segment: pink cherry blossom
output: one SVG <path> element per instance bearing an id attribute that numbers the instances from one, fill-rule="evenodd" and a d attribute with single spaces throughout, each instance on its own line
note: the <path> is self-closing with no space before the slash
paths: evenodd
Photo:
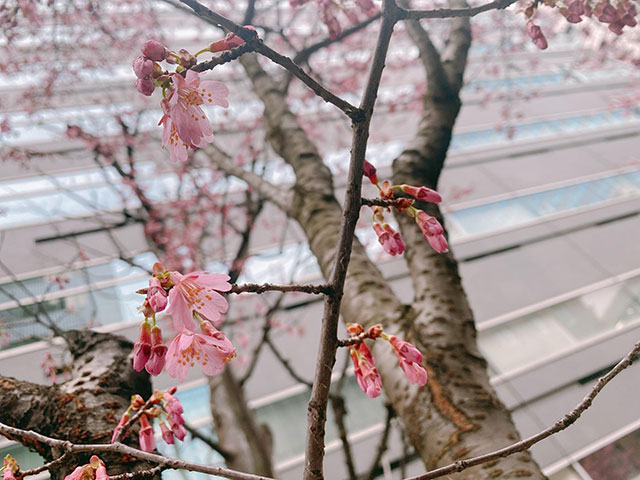
<path id="1" fill-rule="evenodd" d="M 172 75 L 173 85 L 169 99 L 162 102 L 164 114 L 159 123 L 164 125 L 162 140 L 163 146 L 168 146 L 172 159 L 183 162 L 187 159 L 188 148 L 202 147 L 213 140 L 213 131 L 210 123 L 200 105 L 207 104 L 212 104 L 224 107 L 228 107 L 227 97 L 229 93 L 228 88 L 220 82 L 208 80 L 201 82 L 199 73 L 189 70 L 184 78 L 178 74 Z"/>
<path id="2" fill-rule="evenodd" d="M 185 78 L 177 74 L 172 76 L 173 82 L 173 91 L 169 101 L 171 112 L 171 116 L 176 125 L 179 136 L 186 143 L 196 146 L 212 141 L 213 133 L 209 122 L 200 106 L 204 104 L 212 104 L 227 108 L 229 103 L 226 99 L 230 91 L 223 83 L 211 80 L 201 81 L 199 72 L 188 70 Z"/>
<path id="3" fill-rule="evenodd" d="M 379 243 L 383 246 L 384 251 L 388 254 L 393 256 L 402 254 L 405 248 L 403 240 L 399 232 L 395 231 L 392 227 L 385 223 L 382 227 L 379 223 L 374 223 L 373 228 L 378 238 Z"/>
<path id="4" fill-rule="evenodd" d="M 402 191 L 412 196 L 418 200 L 435 203 L 440 203 L 442 199 L 441 195 L 437 192 L 424 186 L 418 187 L 407 185 L 402 185 L 401 188 Z"/>
<path id="5" fill-rule="evenodd" d="M 134 346 L 133 369 L 139 372 L 144 368 L 151 355 L 152 342 L 151 337 L 151 325 L 146 321 L 141 324 L 139 337 Z"/>
<path id="6" fill-rule="evenodd" d="M 163 125 L 162 140 L 162 146 L 168 148 L 170 156 L 173 160 L 179 163 L 183 163 L 187 162 L 190 145 L 179 138 L 177 129 L 170 115 L 169 102 L 164 98 L 161 103 L 164 114 L 160 120 L 158 125 Z"/>
<path id="7" fill-rule="evenodd" d="M 203 371 L 206 375 L 216 375 L 224 369 L 225 363 L 231 360 L 236 354 L 233 346 L 223 333 L 211 326 L 216 332 L 215 336 L 200 334 L 185 330 L 178 334 L 169 347 L 166 364 L 168 373 L 171 377 L 178 378 L 181 382 L 185 380 L 189 367 L 194 366 L 196 362 L 200 364 Z"/>
<path id="8" fill-rule="evenodd" d="M 376 398 L 381 394 L 382 388 L 381 378 L 375 366 L 375 362 L 367 345 L 363 341 L 356 346 L 349 347 L 351 357 L 353 362 L 356 379 L 361 389 L 371 398 Z"/>
<path id="9" fill-rule="evenodd" d="M 435 217 L 428 215 L 425 211 L 419 210 L 416 216 L 416 220 L 424 236 L 432 248 L 439 253 L 444 253 L 448 251 L 448 245 L 445 237 L 443 228 Z"/>
<path id="10" fill-rule="evenodd" d="M 142 414 L 140 418 L 139 442 L 141 450 L 148 452 L 153 451 L 156 447 L 154 434 L 153 429 L 149 422 L 148 418 L 146 414 Z"/>
<path id="11" fill-rule="evenodd" d="M 184 329 L 195 330 L 193 315 L 195 311 L 210 321 L 216 322 L 221 319 L 221 314 L 226 313 L 228 306 L 226 299 L 219 293 L 228 291 L 232 288 L 228 281 L 230 277 L 224 274 L 210 274 L 206 272 L 194 272 L 183 276 L 177 272 L 171 272 L 170 276 L 173 286 L 169 292 L 169 306 L 166 312 L 171 315 L 174 328 L 177 332 Z"/>

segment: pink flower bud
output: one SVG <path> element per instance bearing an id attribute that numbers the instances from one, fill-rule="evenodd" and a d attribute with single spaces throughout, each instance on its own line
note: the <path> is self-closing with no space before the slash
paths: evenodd
<path id="1" fill-rule="evenodd" d="M 151 355 L 151 327 L 149 323 L 145 321 L 141 326 L 138 341 L 134 344 L 134 348 L 133 369 L 139 372 L 144 368 Z"/>
<path id="2" fill-rule="evenodd" d="M 375 398 L 380 395 L 382 388 L 381 378 L 375 366 L 375 363 L 368 347 L 363 341 L 356 346 L 350 346 L 349 349 L 351 358 L 354 365 L 354 370 L 357 381 L 361 389 L 371 398 Z"/>
<path id="3" fill-rule="evenodd" d="M 167 293 L 162 286 L 160 281 L 156 277 L 152 277 L 149 281 L 149 287 L 147 291 L 147 298 L 149 305 L 154 312 L 157 313 L 164 310 L 167 305 Z"/>
<path id="4" fill-rule="evenodd" d="M 422 232 L 424 237 L 435 251 L 439 253 L 444 253 L 448 251 L 448 245 L 445 237 L 444 236 L 444 230 L 436 218 L 429 215 L 425 211 L 419 210 L 416 216 L 416 221 Z"/>
<path id="5" fill-rule="evenodd" d="M 535 25 L 533 22 L 529 21 L 527 24 L 527 32 L 530 37 L 535 45 L 540 49 L 546 49 L 548 46 L 546 39 L 539 26 Z"/>
<path id="6" fill-rule="evenodd" d="M 167 54 L 166 48 L 159 42 L 155 40 L 148 40 L 143 46 L 141 50 L 144 56 L 154 61 L 161 61 L 165 59 Z"/>
<path id="7" fill-rule="evenodd" d="M 375 167 L 372 164 L 365 160 L 364 165 L 364 175 L 370 180 L 373 185 L 378 184 L 377 172 Z"/>
<path id="8" fill-rule="evenodd" d="M 209 45 L 209 49 L 211 52 L 215 52 L 233 49 L 242 45 L 245 44 L 245 40 L 238 35 L 230 32 L 222 39 L 212 43 Z M 242 27 L 248 29 L 255 31 L 255 27 L 250 25 L 246 25 Z"/>
<path id="9" fill-rule="evenodd" d="M 154 72 L 154 62 L 151 60 L 142 56 L 139 56 L 134 59 L 132 65 L 135 75 L 139 78 L 143 78 L 150 75 Z"/>
<path id="10" fill-rule="evenodd" d="M 384 227 L 374 222 L 373 228 L 378 238 L 379 243 L 383 246 L 384 251 L 388 254 L 393 256 L 402 254 L 405 248 L 404 243 L 400 234 L 387 224 L 384 224 Z"/>
<path id="11" fill-rule="evenodd" d="M 401 361 L 400 365 L 408 380 L 412 383 L 422 386 L 426 384 L 428 380 L 428 376 L 426 370 L 422 367 L 414 363 L 405 362 Z"/>
<path id="12" fill-rule="evenodd" d="M 374 339 L 378 338 L 382 335 L 383 331 L 383 328 L 381 324 L 376 324 L 369 328 L 367 333 L 369 338 Z"/>
<path id="13" fill-rule="evenodd" d="M 156 447 L 154 435 L 153 430 L 146 415 L 142 414 L 140 418 L 139 442 L 141 450 L 148 452 L 153 451 Z"/>
<path id="14" fill-rule="evenodd" d="M 402 185 L 401 188 L 402 191 L 416 198 L 417 200 L 435 203 L 439 203 L 443 200 L 439 193 L 434 190 L 428 188 L 424 186 L 418 187 L 407 185 Z"/>
<path id="15" fill-rule="evenodd" d="M 356 323 L 347 323 L 346 326 L 346 330 L 348 335 L 353 336 L 357 336 L 364 332 L 364 329 L 360 324 Z"/>
<path id="16" fill-rule="evenodd" d="M 414 346 L 408 342 L 401 340 L 394 336 L 390 336 L 388 339 L 399 361 L 400 366 L 410 382 L 423 386 L 427 383 L 427 372 L 421 365 L 423 357 L 420 351 Z"/>
<path id="17" fill-rule="evenodd" d="M 101 463 L 97 468 L 95 474 L 95 480 L 110 480 L 110 478 L 107 473 L 105 465 Z"/>
<path id="18" fill-rule="evenodd" d="M 173 433 L 166 424 L 165 422 L 161 422 L 160 425 L 163 440 L 168 444 L 174 444 L 174 437 Z"/>
<path id="19" fill-rule="evenodd" d="M 151 96 L 155 88 L 155 85 L 151 77 L 148 76 L 143 78 L 138 78 L 135 83 L 136 89 L 142 94 L 146 96 Z"/>
<path id="20" fill-rule="evenodd" d="M 402 340 L 394 336 L 389 336 L 389 342 L 392 346 L 397 356 L 407 361 L 420 364 L 423 358 L 421 352 L 414 346 L 410 343 Z"/>
<path id="21" fill-rule="evenodd" d="M 625 25 L 621 20 L 617 20 L 617 21 L 610 23 L 608 27 L 610 31 L 611 31 L 617 35 L 621 35 L 623 33 L 623 29 Z"/>
<path id="22" fill-rule="evenodd" d="M 611 5 L 607 3 L 602 8 L 598 17 L 599 20 L 604 23 L 612 23 L 616 21 L 618 16 L 617 10 Z"/>
<path id="23" fill-rule="evenodd" d="M 633 15 L 629 13 L 628 13 L 623 16 L 621 20 L 624 25 L 631 27 L 635 27 L 637 24 L 637 22 Z"/>
<path id="24" fill-rule="evenodd" d="M 130 414 L 128 409 L 122 416 L 119 421 L 114 431 L 112 436 L 111 443 L 115 442 L 118 435 L 124 426 L 129 420 L 130 418 Z"/>
<path id="25" fill-rule="evenodd" d="M 3 476 L 4 480 L 16 480 L 15 473 L 19 471 L 19 466 L 16 460 L 9 454 L 4 457 L 3 464 L 4 468 L 4 472 Z"/>
<path id="26" fill-rule="evenodd" d="M 161 330 L 158 326 L 154 326 L 151 330 L 152 344 L 150 357 L 144 366 L 147 372 L 152 375 L 159 375 L 164 367 L 165 364 L 166 354 L 168 347 L 163 344 L 162 334 Z"/>

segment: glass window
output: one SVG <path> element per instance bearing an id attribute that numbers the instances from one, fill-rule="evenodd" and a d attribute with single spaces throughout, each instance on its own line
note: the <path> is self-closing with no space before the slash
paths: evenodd
<path id="1" fill-rule="evenodd" d="M 640 295 L 640 277 L 595 291 L 483 331 L 478 333 L 479 347 L 493 368 L 501 374 L 519 367 L 536 362 L 544 358 L 567 350 L 598 335 L 614 330 L 632 322 L 640 320 L 640 303 L 636 300 Z"/>

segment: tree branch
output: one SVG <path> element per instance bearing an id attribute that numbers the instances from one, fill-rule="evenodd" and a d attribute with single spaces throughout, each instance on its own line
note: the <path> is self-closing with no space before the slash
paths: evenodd
<path id="1" fill-rule="evenodd" d="M 266 45 L 260 39 L 254 46 L 255 51 L 268 58 L 292 73 L 320 97 L 327 102 L 332 104 L 341 110 L 355 122 L 363 120 L 363 112 L 343 99 L 332 93 L 322 85 L 311 77 L 301 68 L 297 65 L 289 58 L 280 54 Z M 256 37 L 256 33 L 252 30 L 244 28 L 223 16 L 212 11 L 195 0 L 180 0 L 180 2 L 192 8 L 195 14 L 209 23 L 234 33 L 242 38 L 247 42 L 253 41 Z"/>
<path id="2" fill-rule="evenodd" d="M 431 471 L 424 474 L 412 477 L 405 480 L 428 480 L 441 477 L 449 474 L 462 471 L 470 467 L 527 450 L 535 444 L 571 426 L 592 404 L 595 398 L 609 382 L 625 369 L 630 366 L 635 358 L 640 352 L 640 342 L 638 342 L 626 356 L 606 374 L 600 378 L 587 396 L 572 410 L 550 427 L 538 433 L 504 448 L 485 454 L 471 458 L 457 461 L 451 464 Z"/>
<path id="3" fill-rule="evenodd" d="M 233 285 L 229 292 L 238 294 L 243 293 L 253 293 L 260 294 L 268 291 L 291 292 L 299 292 L 313 294 L 323 294 L 327 295 L 332 293 L 332 289 L 330 285 L 325 284 L 317 285 L 277 285 L 268 283 L 262 284 L 249 284 Z"/>
<path id="4" fill-rule="evenodd" d="M 30 443 L 42 444 L 68 453 L 89 453 L 98 455 L 106 453 L 117 453 L 153 463 L 165 468 L 186 470 L 224 477 L 233 480 L 274 480 L 272 478 L 235 471 L 222 467 L 216 467 L 170 458 L 160 455 L 142 451 L 121 443 L 103 444 L 75 444 L 68 441 L 56 439 L 28 430 L 24 430 L 0 423 L 0 433 L 13 438 L 19 437 Z"/>
<path id="5" fill-rule="evenodd" d="M 291 200 L 291 194 L 285 190 L 265 180 L 261 177 L 253 172 L 246 170 L 240 165 L 234 162 L 232 158 L 220 149 L 212 144 L 208 144 L 205 148 L 199 150 L 216 166 L 221 170 L 228 174 L 238 178 L 244 181 L 267 200 L 273 203 L 286 213 L 290 210 Z"/>
<path id="6" fill-rule="evenodd" d="M 331 375 L 338 343 L 337 332 L 341 304 L 347 272 L 353 246 L 355 229 L 361 205 L 362 178 L 370 123 L 392 33 L 398 18 L 398 7 L 393 0 L 383 0 L 383 17 L 370 70 L 362 98 L 360 108 L 366 115 L 364 121 L 354 124 L 350 163 L 347 180 L 348 187 L 345 196 L 342 217 L 329 284 L 334 288 L 334 294 L 325 298 L 318 355 L 311 396 L 308 407 L 307 432 L 305 454 L 306 462 L 304 474 L 304 480 L 323 479 L 324 437 L 327 405 L 330 391 Z"/>
<path id="7" fill-rule="evenodd" d="M 401 10 L 400 16 L 402 20 L 434 18 L 472 17 L 477 15 L 486 11 L 504 9 L 515 3 L 518 0 L 495 0 L 477 7 L 463 8 L 436 9 L 426 10 Z"/>

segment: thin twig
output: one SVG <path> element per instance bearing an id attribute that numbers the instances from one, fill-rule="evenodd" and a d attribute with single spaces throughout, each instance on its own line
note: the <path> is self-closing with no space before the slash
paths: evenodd
<path id="1" fill-rule="evenodd" d="M 388 440 L 391 428 L 391 422 L 395 415 L 392 405 L 386 403 L 387 415 L 384 430 L 376 451 L 376 454 L 369 470 L 367 475 L 364 478 L 364 480 L 374 480 L 376 470 L 381 461 L 382 457 L 388 446 Z"/>
<path id="2" fill-rule="evenodd" d="M 138 478 L 152 477 L 160 473 L 168 467 L 160 465 L 149 469 L 124 473 L 116 475 L 111 475 L 109 480 L 130 480 Z"/>
<path id="3" fill-rule="evenodd" d="M 326 284 L 314 285 L 311 284 L 307 285 L 278 285 L 269 283 L 259 284 L 248 283 L 239 285 L 233 284 L 230 293 L 240 294 L 241 293 L 252 293 L 261 294 L 269 291 L 290 292 L 298 292 L 312 294 L 331 294 L 332 290 L 330 286 Z"/>
<path id="4" fill-rule="evenodd" d="M 362 206 L 367 206 L 371 207 L 375 206 L 384 207 L 397 207 L 406 208 L 407 204 L 407 198 L 399 198 L 391 200 L 385 200 L 378 198 L 370 199 L 366 198 L 362 198 L 361 201 Z"/>
<path id="5" fill-rule="evenodd" d="M 486 11 L 504 9 L 515 3 L 518 0 L 494 0 L 494 1 L 475 7 L 455 9 L 447 9 L 415 10 L 401 10 L 400 15 L 402 20 L 416 19 L 437 18 L 473 17 Z"/>
<path id="6" fill-rule="evenodd" d="M 393 0 L 383 0 L 383 17 L 370 69 L 360 105 L 360 110 L 366 115 L 362 122 L 354 122 L 351 153 L 347 182 L 348 187 L 345 196 L 340 229 L 329 283 L 334 289 L 334 293 L 325 299 L 318 353 L 311 396 L 308 406 L 304 480 L 323 480 L 324 438 L 327 406 L 330 392 L 331 376 L 338 344 L 337 333 L 341 303 L 349 263 L 351 255 L 355 230 L 361 206 L 362 179 L 370 124 L 392 33 L 398 18 L 398 7 Z"/>
<path id="7" fill-rule="evenodd" d="M 20 471 L 14 476 L 17 478 L 21 478 L 38 474 L 44 471 L 54 467 L 63 462 L 67 458 L 68 454 L 66 451 L 63 455 L 39 467 L 32 469 L 24 471 Z"/>
<path id="8" fill-rule="evenodd" d="M 190 7 L 197 16 L 210 23 L 226 30 L 234 33 L 242 38 L 248 43 L 254 41 L 258 42 L 251 46 L 255 51 L 266 57 L 295 75 L 317 95 L 327 102 L 332 104 L 341 110 L 355 122 L 363 121 L 364 116 L 362 111 L 348 102 L 334 94 L 310 76 L 289 58 L 280 54 L 266 45 L 260 39 L 256 40 L 256 32 L 241 26 L 221 15 L 209 9 L 195 0 L 180 0 L 180 2 Z"/>
<path id="9" fill-rule="evenodd" d="M 305 385 L 309 388 L 312 388 L 313 384 L 309 381 L 300 376 L 293 368 L 290 361 L 283 356 L 273 343 L 268 335 L 265 340 L 266 345 L 270 348 L 272 352 L 285 369 L 294 380 L 299 383 Z"/>
<path id="10" fill-rule="evenodd" d="M 344 419 L 347 413 L 343 396 L 339 392 L 331 395 L 331 404 L 334 415 L 334 420 L 337 427 L 342 446 L 346 464 L 350 480 L 357 480 L 357 475 L 354 464 L 353 457 Z"/>

